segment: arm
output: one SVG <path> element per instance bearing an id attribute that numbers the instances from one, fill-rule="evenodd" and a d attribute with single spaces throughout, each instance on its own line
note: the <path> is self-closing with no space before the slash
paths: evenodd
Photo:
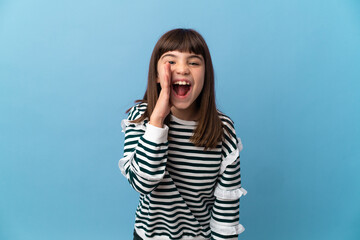
<path id="1" fill-rule="evenodd" d="M 218 181 L 214 192 L 215 198 L 214 206 L 213 206 L 210 224 L 212 233 L 211 235 L 213 240 L 224 239 L 228 239 L 237 240 L 239 234 L 245 230 L 243 226 L 239 222 L 239 208 L 240 198 L 242 195 L 246 195 L 247 191 L 241 187 L 240 161 L 240 157 L 239 153 L 242 148 L 241 141 L 238 140 L 235 135 L 235 131 L 232 126 L 230 134 L 225 134 L 225 138 L 223 142 L 223 158 Z"/>
<path id="2" fill-rule="evenodd" d="M 136 106 L 130 111 L 128 119 L 122 121 L 123 129 L 125 133 L 124 156 L 119 162 L 119 166 L 123 175 L 127 178 L 129 182 L 135 190 L 142 194 L 148 194 L 156 187 L 163 177 L 165 173 L 165 167 L 167 159 L 168 144 L 167 140 L 168 128 L 165 124 L 163 128 L 156 127 L 149 124 L 145 125 L 144 123 L 132 123 L 128 120 L 133 120 L 140 116 L 142 111 Z"/>
<path id="3" fill-rule="evenodd" d="M 216 197 L 212 212 L 211 220 L 210 224 L 212 232 L 212 238 L 217 240 L 218 239 L 238 239 L 239 234 L 244 231 L 244 227 L 239 223 L 239 201 L 241 196 L 247 193 L 245 189 L 241 188 L 240 169 L 240 159 L 238 158 L 237 160 L 227 167 L 225 171 L 221 176 L 215 191 L 215 197 Z"/>
<path id="4" fill-rule="evenodd" d="M 119 166 L 123 174 L 128 180 L 135 190 L 142 194 L 148 194 L 159 184 L 165 173 L 165 168 L 167 160 L 168 144 L 167 138 L 169 127 L 163 124 L 164 120 L 170 112 L 171 71 L 170 64 L 164 61 L 162 70 L 159 74 L 158 83 L 160 83 L 161 89 L 160 94 L 153 111 L 150 117 L 150 121 L 147 125 L 130 123 L 129 120 L 133 120 L 140 116 L 145 112 L 145 107 L 134 108 L 130 111 L 128 119 L 122 122 L 125 134 L 124 158 L 120 159 Z"/>

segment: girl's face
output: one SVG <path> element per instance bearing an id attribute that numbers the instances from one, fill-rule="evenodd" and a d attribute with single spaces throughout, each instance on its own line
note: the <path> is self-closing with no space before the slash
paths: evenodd
<path id="1" fill-rule="evenodd" d="M 163 54 L 158 61 L 157 68 L 158 76 L 164 76 L 165 64 L 169 61 L 171 68 L 171 93 L 170 100 L 172 105 L 171 112 L 176 116 L 188 120 L 195 120 L 185 118 L 196 118 L 197 114 L 196 102 L 195 101 L 201 93 L 204 83 L 205 73 L 205 63 L 203 57 L 200 55 L 187 52 L 174 51 L 170 51 Z"/>

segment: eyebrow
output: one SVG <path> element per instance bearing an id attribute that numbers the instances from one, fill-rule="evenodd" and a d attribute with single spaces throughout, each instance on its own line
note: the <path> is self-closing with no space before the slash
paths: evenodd
<path id="1" fill-rule="evenodd" d="M 187 58 L 196 58 L 202 61 L 203 61 L 203 58 L 202 58 L 197 55 L 192 55 Z"/>
<path id="2" fill-rule="evenodd" d="M 171 53 L 167 54 L 166 54 L 161 57 L 161 59 L 162 59 L 166 57 L 172 57 L 176 58 L 177 56 L 173 54 L 169 54 Z M 199 56 L 197 55 L 191 55 L 187 58 L 196 58 L 202 61 L 204 60 Z"/>

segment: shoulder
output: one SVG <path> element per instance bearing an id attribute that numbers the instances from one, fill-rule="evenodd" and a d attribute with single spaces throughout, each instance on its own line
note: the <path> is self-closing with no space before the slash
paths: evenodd
<path id="1" fill-rule="evenodd" d="M 219 116 L 221 120 L 223 129 L 223 146 L 230 152 L 237 148 L 240 152 L 243 148 L 241 140 L 239 136 L 237 136 L 234 122 L 229 116 L 218 110 Z"/>
<path id="2" fill-rule="evenodd" d="M 145 124 L 146 120 L 139 122 L 131 122 L 141 117 L 145 112 L 147 108 L 147 103 L 138 103 L 131 108 L 129 109 L 127 118 L 122 120 L 121 123 L 122 131 L 125 132 L 126 132 L 127 127 L 131 126 L 132 129 L 138 129 L 145 130 Z"/>
<path id="3" fill-rule="evenodd" d="M 129 121 L 135 120 L 145 113 L 145 112 L 147 108 L 147 103 L 143 102 L 142 102 L 133 106 L 129 111 L 127 120 L 131 120 Z"/>
<path id="4" fill-rule="evenodd" d="M 227 134 L 231 134 L 235 136 L 235 126 L 234 122 L 229 116 L 218 110 L 217 109 L 219 116 L 220 120 L 221 120 L 225 135 L 228 131 L 229 133 Z"/>

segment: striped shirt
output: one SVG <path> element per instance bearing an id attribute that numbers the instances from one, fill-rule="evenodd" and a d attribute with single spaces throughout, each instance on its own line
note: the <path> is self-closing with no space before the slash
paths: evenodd
<path id="1" fill-rule="evenodd" d="M 147 103 L 140 103 L 131 108 L 127 119 L 122 120 L 122 126 L 125 133 L 124 156 L 119 162 L 119 166 L 123 175 L 127 178 L 132 187 L 141 194 L 136 212 L 135 229 L 139 236 L 146 239 L 238 239 L 238 235 L 245 229 L 239 222 L 239 198 L 247 193 L 241 186 L 240 167 L 240 158 L 239 153 L 242 148 L 241 141 L 236 136 L 233 120 L 219 111 L 219 116 L 223 123 L 224 135 L 223 140 L 214 148 L 206 150 L 202 147 L 196 146 L 189 140 L 198 123 L 194 121 L 181 120 L 170 114 L 170 124 L 160 128 L 150 125 L 147 119 L 140 123 L 129 122 L 138 118 L 146 111 Z"/>

